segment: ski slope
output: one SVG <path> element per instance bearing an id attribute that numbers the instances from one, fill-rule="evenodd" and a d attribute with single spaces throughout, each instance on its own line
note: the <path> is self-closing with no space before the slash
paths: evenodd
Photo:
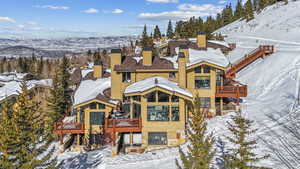
<path id="1" fill-rule="evenodd" d="M 243 114 L 250 119 L 255 121 L 254 127 L 259 129 L 257 133 L 254 137 L 258 143 L 257 153 L 268 153 L 272 157 L 261 162 L 263 165 L 277 169 L 284 169 L 288 167 L 278 160 L 275 152 L 280 151 L 292 165 L 288 168 L 300 168 L 299 162 L 292 156 L 284 150 L 285 145 L 282 144 L 282 140 L 292 147 L 299 146 L 299 143 L 295 142 L 292 134 L 286 131 L 283 125 L 290 125 L 299 124 L 300 111 L 297 103 L 297 99 L 299 94 L 300 70 L 300 1 L 290 1 L 288 5 L 283 5 L 283 3 L 278 3 L 272 6 L 268 7 L 260 13 L 256 15 L 254 19 L 248 23 L 243 20 L 235 22 L 217 31 L 218 32 L 227 35 L 226 42 L 237 43 L 237 48 L 227 56 L 231 63 L 234 62 L 262 44 L 275 45 L 276 49 L 275 53 L 263 59 L 259 59 L 241 71 L 237 75 L 237 80 L 244 84 L 248 84 L 248 97 L 243 99 L 242 108 Z M 62 168 L 66 169 L 72 168 L 77 169 L 90 168 L 101 169 L 105 168 L 110 169 L 172 169 L 176 168 L 174 159 L 178 158 L 178 148 L 164 149 L 137 155 L 120 155 L 116 157 L 110 157 L 109 147 L 104 149 L 86 153 L 75 153 L 67 152 L 57 156 L 62 163 Z M 231 113 L 224 116 L 215 118 L 208 120 L 208 126 L 209 130 L 214 132 L 217 138 L 223 138 L 230 133 L 226 130 L 226 121 L 230 120 Z M 219 168 L 216 162 L 214 168 Z M 299 160 L 299 155 L 295 155 Z"/>

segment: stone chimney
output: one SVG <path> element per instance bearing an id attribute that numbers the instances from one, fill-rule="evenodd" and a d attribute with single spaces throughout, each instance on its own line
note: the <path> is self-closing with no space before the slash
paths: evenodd
<path id="1" fill-rule="evenodd" d="M 206 34 L 201 32 L 199 34 L 198 32 L 197 39 L 197 46 L 200 48 L 206 48 L 207 46 Z"/>
<path id="2" fill-rule="evenodd" d="M 189 49 L 187 45 L 180 45 L 179 48 L 179 54 L 180 52 L 184 53 L 184 56 L 186 60 L 186 62 L 189 62 Z"/>
<path id="3" fill-rule="evenodd" d="M 180 52 L 178 56 L 178 69 L 179 81 L 179 85 L 181 88 L 185 88 L 187 87 L 186 76 L 186 58 L 184 53 L 182 52 Z"/>
<path id="4" fill-rule="evenodd" d="M 94 60 L 93 73 L 94 78 L 102 78 L 103 76 L 103 64 L 101 60 L 96 60 L 95 62 Z"/>
<path id="5" fill-rule="evenodd" d="M 151 66 L 153 61 L 153 59 L 152 48 L 150 47 L 144 47 L 142 54 L 143 56 L 143 65 L 146 66 Z"/>

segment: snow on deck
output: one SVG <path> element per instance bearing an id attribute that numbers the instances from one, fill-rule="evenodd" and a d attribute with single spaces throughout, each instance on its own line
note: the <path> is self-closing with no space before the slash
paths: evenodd
<path id="1" fill-rule="evenodd" d="M 3 82 L 4 86 L 0 88 L 0 101 L 10 96 L 17 95 L 21 92 L 21 86 L 20 88 L 21 82 L 22 81 L 11 81 L 9 82 L 4 83 Z M 27 82 L 28 88 L 29 89 L 30 89 L 38 85 L 45 86 L 51 86 L 52 84 L 52 80 L 50 79 L 46 79 L 42 80 L 31 80 Z"/>
<path id="2" fill-rule="evenodd" d="M 226 67 L 229 65 L 229 61 L 225 55 L 224 55 L 220 49 L 207 48 L 207 50 L 201 50 L 189 49 L 189 56 L 190 62 L 187 63 L 187 66 L 191 66 L 202 62 L 206 62 L 217 65 L 217 66 Z M 175 56 L 171 57 L 166 57 L 164 58 L 170 61 L 171 61 L 176 69 L 178 68 L 178 65 L 177 61 L 178 55 Z M 176 53 L 178 54 L 179 50 L 179 48 L 176 48 Z"/>
<path id="3" fill-rule="evenodd" d="M 103 93 L 106 89 L 111 88 L 111 79 L 110 77 L 108 78 L 100 78 L 96 80 L 88 80 L 82 81 L 79 87 L 76 91 L 74 97 L 74 105 L 77 105 L 93 99 L 97 97 L 100 94 L 104 95 Z"/>
<path id="4" fill-rule="evenodd" d="M 138 82 L 132 84 L 126 88 L 124 93 L 129 94 L 127 93 L 143 92 L 152 88 L 156 87 L 160 87 L 162 88 L 170 91 L 179 93 L 189 97 L 193 97 L 192 93 L 189 91 L 185 89 L 180 88 L 178 85 L 178 83 L 173 82 L 165 78 L 157 76 L 154 76 Z"/>

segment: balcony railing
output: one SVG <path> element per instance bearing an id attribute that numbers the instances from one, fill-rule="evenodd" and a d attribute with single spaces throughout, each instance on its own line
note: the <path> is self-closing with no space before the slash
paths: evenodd
<path id="1" fill-rule="evenodd" d="M 57 134 L 80 134 L 84 133 L 84 123 L 72 122 L 57 122 L 56 124 L 55 122 L 54 128 L 54 132 Z"/>
<path id="2" fill-rule="evenodd" d="M 238 97 L 236 98 L 242 97 L 246 97 L 247 95 L 247 85 L 242 85 L 244 86 L 217 86 L 216 89 L 216 97 Z"/>
<path id="3" fill-rule="evenodd" d="M 131 119 L 105 119 L 105 131 L 108 132 L 141 132 L 142 128 L 142 122 L 141 118 L 135 118 Z"/>

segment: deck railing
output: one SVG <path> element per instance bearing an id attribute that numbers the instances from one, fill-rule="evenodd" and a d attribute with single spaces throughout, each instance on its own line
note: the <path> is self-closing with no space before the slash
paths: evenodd
<path id="1" fill-rule="evenodd" d="M 128 119 L 130 118 L 126 119 L 106 119 L 105 122 L 105 128 L 128 128 L 137 127 L 141 127 L 141 119 L 139 118 Z"/>
<path id="2" fill-rule="evenodd" d="M 54 132 L 60 134 L 75 134 L 84 133 L 84 123 L 74 122 L 58 122 L 54 124 Z"/>
<path id="3" fill-rule="evenodd" d="M 244 86 L 217 86 L 216 89 L 216 97 L 246 97 L 247 95 L 247 85 L 242 85 Z"/>

